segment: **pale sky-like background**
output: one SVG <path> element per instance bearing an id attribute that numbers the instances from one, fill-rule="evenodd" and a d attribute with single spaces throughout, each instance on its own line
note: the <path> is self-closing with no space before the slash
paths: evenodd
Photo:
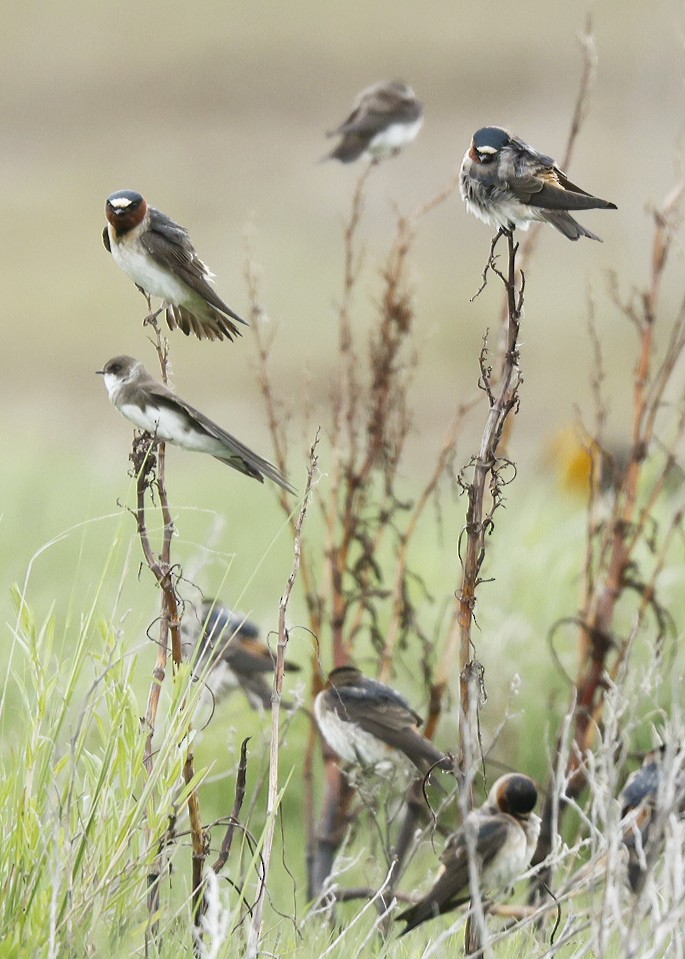
<path id="1" fill-rule="evenodd" d="M 154 369 L 154 356 L 141 327 L 146 305 L 130 281 L 118 270 L 101 245 L 104 199 L 115 189 L 132 188 L 189 229 L 197 250 L 217 276 L 217 292 L 240 313 L 248 311 L 243 269 L 246 230 L 262 270 L 265 307 L 277 327 L 276 375 L 283 394 L 297 406 L 306 382 L 315 407 L 326 400 L 336 349 L 335 309 L 342 278 L 342 226 L 361 167 L 315 162 L 330 146 L 323 132 L 343 120 L 359 90 L 380 79 L 405 79 L 425 103 L 425 126 L 413 146 L 372 173 L 362 231 L 367 264 L 356 298 L 358 326 L 369 322 L 379 269 L 392 240 L 393 204 L 408 212 L 449 182 L 477 126 L 504 124 L 545 153 L 562 155 L 582 65 L 577 37 L 587 12 L 584 4 L 550 3 L 360 2 L 144 3 L 5 3 L 0 37 L 1 210 L 3 317 L 0 417 L 5 456 L 44 468 L 53 451 L 92 451 L 94 462 L 124 472 L 129 426 L 111 409 L 96 370 L 115 353 L 133 353 Z M 597 300 L 597 324 L 605 346 L 612 428 L 620 439 L 632 369 L 632 332 L 608 305 L 606 272 L 617 269 L 624 288 L 646 277 L 651 229 L 647 208 L 673 187 L 684 126 L 685 16 L 682 2 L 627 0 L 592 4 L 599 67 L 589 115 L 568 174 L 583 187 L 618 204 L 619 211 L 582 214 L 579 218 L 606 241 L 571 243 L 547 227 L 529 276 L 522 341 L 524 382 L 514 453 L 533 471 L 554 432 L 573 420 L 575 404 L 587 410 L 591 352 L 585 322 L 588 292 Z M 493 285 L 472 305 L 490 240 L 489 228 L 467 215 L 455 195 L 422 222 L 411 260 L 416 292 L 416 344 L 423 357 L 415 388 L 416 426 L 408 457 L 421 480 L 422 456 L 477 380 L 476 356 L 485 327 L 496 327 L 501 295 Z M 175 384 L 179 393 L 262 453 L 271 455 L 265 416 L 253 371 L 254 343 L 249 329 L 236 344 L 209 344 L 172 335 Z M 25 508 L 10 469 L 0 469 L 4 511 Z M 179 455 L 173 468 L 192 476 L 199 461 Z M 460 455 L 467 460 L 483 419 L 478 417 Z M 295 447 L 291 470 L 302 487 L 303 463 Z M 666 289 L 665 312 L 680 294 Z"/>

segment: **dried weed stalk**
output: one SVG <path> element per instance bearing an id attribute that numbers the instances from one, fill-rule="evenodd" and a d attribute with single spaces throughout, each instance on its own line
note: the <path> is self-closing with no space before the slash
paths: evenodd
<path id="1" fill-rule="evenodd" d="M 685 397 L 673 380 L 685 353 L 685 298 L 676 313 L 665 345 L 658 356 L 655 335 L 667 260 L 673 246 L 685 183 L 680 183 L 653 212 L 654 230 L 649 281 L 643 290 L 633 290 L 627 298 L 621 294 L 616 276 L 610 276 L 612 301 L 620 315 L 632 325 L 637 336 L 637 357 L 632 396 L 632 424 L 630 440 L 621 470 L 613 470 L 613 490 L 610 510 L 603 522 L 589 522 L 582 605 L 575 621 L 578 626 L 579 669 L 574 682 L 571 712 L 571 744 L 566 757 L 562 757 L 560 736 L 557 761 L 565 787 L 562 798 L 551 783 L 543 811 L 543 828 L 535 861 L 542 862 L 548 855 L 567 803 L 576 801 L 586 784 L 593 747 L 602 728 L 607 690 L 626 672 L 636 636 L 647 628 L 653 637 L 654 657 L 659 660 L 671 619 L 658 597 L 657 582 L 677 532 L 682 529 L 683 509 L 681 505 L 659 520 L 659 509 L 667 495 L 669 478 L 679 466 L 677 456 L 685 431 Z M 601 428 L 604 416 L 600 393 L 601 373 L 597 374 L 594 387 L 598 400 L 598 425 L 595 435 L 588 438 L 588 448 L 594 460 L 589 516 L 596 517 L 607 500 L 601 481 L 602 466 L 612 458 L 604 446 Z M 617 618 L 632 617 L 629 635 L 621 636 Z"/>
<path id="2" fill-rule="evenodd" d="M 354 327 L 353 302 L 364 260 L 359 251 L 359 230 L 364 208 L 368 169 L 358 182 L 345 232 L 343 293 L 338 311 L 338 358 L 325 422 L 320 424 L 326 446 L 320 455 L 328 477 L 318 485 L 318 502 L 324 542 L 322 563 L 320 546 L 311 535 L 303 537 L 300 568 L 310 628 L 317 644 L 312 656 L 313 673 L 312 700 L 323 687 L 322 661 L 338 666 L 373 650 L 379 659 L 378 673 L 387 678 L 396 652 L 418 636 L 424 651 L 422 667 L 429 686 L 431 672 L 429 642 L 421 633 L 412 595 L 426 587 L 409 563 L 409 544 L 450 460 L 461 419 L 460 412 L 449 427 L 423 490 L 414 501 L 407 501 L 399 492 L 400 463 L 412 424 L 407 394 L 416 360 L 412 338 L 414 314 L 407 262 L 418 220 L 453 192 L 455 183 L 409 216 L 397 215 L 397 233 L 381 275 L 382 287 L 376 317 L 365 342 Z M 340 770 L 337 758 L 324 748 L 324 796 L 317 827 L 313 778 L 319 735 L 312 720 L 304 766 L 309 894 L 313 899 L 323 890 L 348 826 L 354 790 Z M 278 466 L 285 465 L 285 418 L 270 378 L 269 361 L 273 340 L 264 333 L 255 268 L 250 259 L 246 270 L 258 347 L 258 379 L 266 403 Z M 384 555 L 394 565 L 391 576 L 386 572 Z M 315 414 L 311 407 L 305 412 L 310 421 Z M 290 515 L 289 504 L 283 499 L 283 509 Z"/>
<path id="3" fill-rule="evenodd" d="M 145 769 L 151 774 L 154 760 L 152 748 L 161 689 L 166 674 L 169 640 L 175 669 L 182 663 L 180 599 L 176 591 L 178 572 L 171 560 L 171 544 L 174 528 L 165 482 L 165 443 L 157 443 L 155 436 L 135 431 L 131 455 L 136 479 L 137 502 L 135 511 L 138 532 L 146 563 L 153 574 L 161 591 L 161 601 L 157 654 L 144 722 L 147 732 L 144 757 Z M 195 943 L 201 939 L 201 918 L 204 910 L 203 869 L 208 849 L 207 836 L 203 827 L 197 789 L 192 789 L 187 800 L 192 842 L 192 899 Z M 151 924 L 146 937 L 146 952 L 157 935 L 156 917 L 159 912 L 160 883 L 163 872 L 163 847 L 161 847 L 149 876 L 148 909 Z M 148 491 L 157 497 L 163 521 L 162 544 L 159 555 L 153 551 L 147 528 L 145 502 Z M 164 383 L 168 380 L 169 361 L 167 340 L 161 336 L 155 323 L 157 353 Z M 195 777 L 192 739 L 188 736 L 183 767 L 184 780 L 188 785 Z"/>

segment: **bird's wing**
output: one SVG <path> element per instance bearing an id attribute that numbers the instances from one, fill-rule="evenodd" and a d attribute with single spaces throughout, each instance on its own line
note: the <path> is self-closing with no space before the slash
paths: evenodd
<path id="1" fill-rule="evenodd" d="M 646 799 L 655 800 L 658 789 L 661 770 L 655 762 L 636 770 L 627 780 L 619 796 L 622 812 L 622 817 L 626 815 L 628 811 L 637 807 Z"/>
<path id="2" fill-rule="evenodd" d="M 349 686 L 334 687 L 331 691 L 330 703 L 337 712 L 346 713 L 350 720 L 356 722 L 365 730 L 386 740 L 388 733 L 409 727 L 413 728 L 421 724 L 421 717 L 413 710 L 402 696 L 383 684 L 367 679 L 363 687 Z"/>
<path id="3" fill-rule="evenodd" d="M 517 200 L 530 205 L 551 210 L 578 210 L 601 207 L 608 208 L 616 208 L 613 204 L 595 197 L 574 184 L 556 166 L 552 165 L 539 168 L 532 172 L 509 179 L 509 185 Z"/>
<path id="4" fill-rule="evenodd" d="M 175 274 L 191 289 L 217 310 L 241 322 L 246 323 L 226 305 L 218 295 L 209 281 L 210 274 L 207 268 L 197 255 L 191 243 L 188 231 L 176 224 L 164 214 L 153 208 L 149 208 L 149 228 L 141 233 L 140 242 L 143 247 L 158 264 Z"/>
<path id="5" fill-rule="evenodd" d="M 443 880 L 443 891 L 447 896 L 446 902 L 447 908 L 452 908 L 470 898 L 468 871 L 468 849 L 464 828 L 451 835 L 439 858 L 445 867 L 445 871 L 437 881 Z M 508 822 L 500 813 L 485 817 L 481 817 L 475 839 L 475 853 L 480 875 L 487 868 L 507 838 Z"/>
<path id="6" fill-rule="evenodd" d="M 108 227 L 106 225 L 103 230 L 102 237 L 105 248 L 111 254 L 111 245 L 110 243 Z"/>
<path id="7" fill-rule="evenodd" d="M 247 446 L 220 427 L 201 412 L 160 384 L 150 384 L 147 391 L 150 399 L 157 407 L 165 407 L 171 410 L 180 407 L 193 419 L 198 430 L 219 441 L 226 447 L 227 452 L 226 456 L 214 454 L 216 458 L 239 471 L 262 482 L 265 476 L 292 493 L 296 492 L 275 466 L 251 450 Z"/>
<path id="8" fill-rule="evenodd" d="M 406 931 L 435 916 L 450 911 L 468 901 L 471 897 L 469 874 L 468 848 L 464 828 L 451 835 L 440 856 L 442 868 L 432 887 L 419 902 L 396 917 L 407 922 Z M 506 822 L 500 815 L 481 817 L 475 841 L 475 851 L 481 873 L 492 859 L 506 838 Z"/>
<path id="9" fill-rule="evenodd" d="M 411 104 L 403 100 L 391 91 L 385 90 L 375 91 L 372 97 L 365 99 L 354 109 L 346 120 L 333 132 L 337 134 L 354 133 L 369 135 L 375 133 L 387 123 L 389 118 L 407 112 L 402 108 L 405 102 L 409 108 Z"/>
<path id="10" fill-rule="evenodd" d="M 330 690 L 327 699 L 332 709 L 345 720 L 353 723 L 385 744 L 403 752 L 420 771 L 425 772 L 432 766 L 436 764 L 445 769 L 452 769 L 452 760 L 429 740 L 422 735 L 419 728 L 423 720 L 409 705 L 400 694 L 382 684 L 367 679 L 363 688 L 346 686 L 336 687 Z"/>

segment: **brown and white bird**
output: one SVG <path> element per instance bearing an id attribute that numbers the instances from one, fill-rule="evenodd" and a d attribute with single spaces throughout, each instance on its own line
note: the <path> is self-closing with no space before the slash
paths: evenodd
<path id="1" fill-rule="evenodd" d="M 178 328 L 188 336 L 192 333 L 200 339 L 215 340 L 231 339 L 241 334 L 234 321 L 245 324 L 244 320 L 219 297 L 212 286 L 213 275 L 196 254 L 187 231 L 160 211 L 148 205 L 142 195 L 132 190 L 121 190 L 109 195 L 105 205 L 105 214 L 108 222 L 103 232 L 103 243 L 117 264 L 146 296 L 162 297 L 162 307 L 152 317 L 165 309 L 167 322 L 171 330 Z"/>
<path id="2" fill-rule="evenodd" d="M 276 666 L 275 655 L 261 639 L 259 626 L 215 600 L 204 600 L 198 612 L 192 609 L 183 616 L 182 626 L 184 653 L 190 660 L 194 657 L 194 674 L 202 683 L 215 704 L 237 689 L 242 689 L 253 708 L 271 710 L 272 684 L 270 677 Z M 286 672 L 298 672 L 300 667 L 286 660 L 285 667 Z M 292 704 L 282 700 L 281 706 L 292 709 Z"/>
<path id="3" fill-rule="evenodd" d="M 463 159 L 460 174 L 460 193 L 468 211 L 486 223 L 500 230 L 510 233 L 516 228 L 526 230 L 532 221 L 543 221 L 549 223 L 570 240 L 576 240 L 581 236 L 600 241 L 599 237 L 578 223 L 568 212 L 597 208 L 617 209 L 614 203 L 595 197 L 572 183 L 549 156 L 541 154 L 522 140 L 500 127 L 484 127 L 474 133 L 470 146 Z"/>
<path id="4" fill-rule="evenodd" d="M 206 453 L 242 473 L 263 483 L 265 477 L 289 492 L 295 491 L 277 468 L 257 454 L 151 376 L 140 361 L 130 356 L 120 355 L 108 361 L 102 370 L 95 371 L 102 375 L 112 404 L 139 429 L 146 431 L 158 440 L 169 442 L 186 450 Z"/>
<path id="5" fill-rule="evenodd" d="M 467 815 L 461 828 L 450 836 L 440 857 L 442 867 L 432 887 L 419 902 L 399 914 L 396 918 L 406 923 L 402 936 L 425 921 L 452 910 L 472 899 L 469 875 L 468 836 L 471 841 L 475 854 L 481 895 L 487 896 L 507 890 L 521 874 L 527 870 L 536 847 L 541 825 L 540 818 L 532 812 L 537 802 L 537 790 L 533 781 L 523 774 L 511 773 L 499 778 L 493 785 L 483 806 Z"/>
<path id="6" fill-rule="evenodd" d="M 434 766 L 447 771 L 453 771 L 453 759 L 440 750 L 419 731 L 423 721 L 420 715 L 414 711 L 404 697 L 386 684 L 366 677 L 355 667 L 348 665 L 334 669 L 329 675 L 326 688 L 317 695 L 314 704 L 314 711 L 320 731 L 331 749 L 346 762 L 374 768 L 379 771 L 407 765 L 407 759 L 423 776 Z"/>
<path id="7" fill-rule="evenodd" d="M 350 163 L 365 155 L 374 162 L 396 155 L 406 145 L 415 139 L 423 122 L 423 104 L 418 100 L 410 86 L 399 81 L 377 83 L 362 91 L 355 101 L 352 111 L 343 123 L 333 130 L 327 132 L 327 137 L 340 136 L 340 141 L 333 151 L 322 159 L 337 159 L 344 163 Z"/>

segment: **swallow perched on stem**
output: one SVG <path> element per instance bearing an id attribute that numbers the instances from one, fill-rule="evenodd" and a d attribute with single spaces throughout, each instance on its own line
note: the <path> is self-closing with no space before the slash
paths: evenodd
<path id="1" fill-rule="evenodd" d="M 213 275 L 197 255 L 191 243 L 189 233 L 163 213 L 147 204 L 140 194 L 131 190 L 121 190 L 110 195 L 106 201 L 105 212 L 108 223 L 103 232 L 103 242 L 117 264 L 147 297 L 155 296 L 163 299 L 162 307 L 147 319 L 154 319 L 164 309 L 170 330 L 178 328 L 187 335 L 194 334 L 200 339 L 217 340 L 229 339 L 242 334 L 233 321 L 245 324 L 244 320 L 224 303 L 212 286 Z"/>
<path id="2" fill-rule="evenodd" d="M 369 87 L 359 94 L 347 119 L 335 129 L 327 132 L 327 137 L 340 136 L 341 140 L 334 150 L 322 159 L 337 159 L 344 163 L 350 163 L 362 156 L 367 156 L 374 162 L 396 155 L 406 145 L 415 139 L 423 123 L 423 105 L 416 97 L 413 90 L 404 82 L 394 81 L 389 83 L 381 82 Z"/>
<path id="3" fill-rule="evenodd" d="M 204 600 L 198 613 L 183 616 L 182 631 L 188 657 L 195 655 L 194 675 L 202 678 L 204 685 L 215 702 L 239 688 L 243 690 L 253 708 L 271 710 L 272 684 L 266 677 L 276 669 L 276 656 L 261 639 L 259 626 L 213 599 Z M 299 671 L 299 666 L 286 661 L 285 670 L 289 672 Z M 292 704 L 282 701 L 281 705 L 292 709 Z"/>
<path id="4" fill-rule="evenodd" d="M 317 695 L 314 704 L 314 711 L 321 733 L 332 750 L 346 762 L 381 768 L 391 768 L 406 757 L 424 776 L 434 765 L 451 772 L 453 768 L 453 760 L 419 732 L 423 722 L 421 716 L 412 709 L 404 697 L 386 684 L 366 677 L 357 668 L 348 665 L 334 669 L 329 675 L 326 688 Z"/>
<path id="5" fill-rule="evenodd" d="M 140 361 L 130 356 L 122 355 L 109 360 L 102 370 L 96 372 L 102 375 L 111 401 L 116 408 L 138 428 L 152 434 L 156 440 L 169 442 L 189 451 L 206 453 L 246 475 L 263 482 L 264 476 L 291 493 L 295 491 L 278 469 L 243 444 L 151 376 Z"/>
<path id="6" fill-rule="evenodd" d="M 552 158 L 539 153 L 522 140 L 499 127 L 485 127 L 474 133 L 470 146 L 463 159 L 460 174 L 460 192 L 468 211 L 486 223 L 510 234 L 515 228 L 527 229 L 531 221 L 545 221 L 572 241 L 584 236 L 601 242 L 600 238 L 577 222 L 568 212 L 595 208 L 616 209 L 616 204 L 595 197 L 573 184 L 557 166 Z"/>
<path id="7" fill-rule="evenodd" d="M 467 815 L 461 828 L 449 837 L 440 857 L 442 867 L 432 887 L 419 902 L 399 914 L 396 918 L 406 923 L 402 936 L 425 921 L 452 910 L 472 899 L 469 877 L 469 839 L 475 853 L 481 893 L 488 894 L 506 890 L 528 867 L 536 847 L 541 825 L 540 818 L 532 812 L 537 802 L 537 788 L 528 776 L 511 772 L 499 778 L 493 785 L 483 806 Z"/>
<path id="8" fill-rule="evenodd" d="M 663 745 L 645 755 L 642 765 L 629 776 L 618 798 L 621 806 L 621 819 L 625 820 L 623 832 L 623 841 L 628 851 L 628 880 L 633 892 L 639 893 L 644 883 L 649 865 L 654 856 L 654 845 L 652 833 L 653 819 L 656 813 L 657 798 L 662 775 L 662 767 L 665 750 Z"/>

